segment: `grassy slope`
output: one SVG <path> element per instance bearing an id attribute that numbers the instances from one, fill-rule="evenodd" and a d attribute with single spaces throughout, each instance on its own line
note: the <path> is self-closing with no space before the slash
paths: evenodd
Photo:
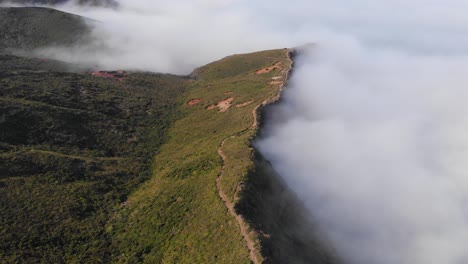
<path id="1" fill-rule="evenodd" d="M 254 166 L 251 160 L 252 150 L 249 146 L 249 141 L 256 131 L 249 130 L 254 120 L 252 112 L 257 105 L 278 95 L 280 84 L 270 85 L 271 77 L 280 75 L 279 69 L 265 74 L 257 75 L 255 71 L 281 61 L 284 67 L 288 66 L 287 50 L 274 50 L 249 54 L 232 56 L 205 66 L 195 72 L 197 79 L 191 83 L 189 91 L 185 94 L 180 108 L 186 115 L 174 124 L 169 131 L 170 139 L 162 147 L 155 159 L 152 178 L 130 196 L 126 207 L 121 211 L 113 225 L 114 245 L 122 253 L 118 259 L 122 263 L 249 263 L 249 254 L 239 230 L 238 223 L 228 213 L 218 194 L 215 182 L 222 164 L 217 150 L 222 140 L 230 136 L 235 136 L 227 141 L 223 149 L 228 158 L 223 178 L 223 188 L 233 200 L 236 196 L 236 191 L 241 182 L 246 180 L 247 172 Z M 233 106 L 224 113 L 204 108 L 228 97 L 234 97 Z M 185 102 L 194 98 L 202 98 L 201 104 L 189 106 Z M 254 101 L 245 107 L 237 108 L 235 104 L 242 103 L 250 100 Z"/>
<path id="2" fill-rule="evenodd" d="M 0 263 L 26 262 L 31 263 L 61 263 L 82 260 L 86 262 L 106 262 L 112 257 L 111 235 L 106 232 L 106 225 L 114 212 L 132 190 L 149 177 L 152 159 L 165 139 L 167 129 L 175 119 L 180 117 L 176 102 L 177 97 L 185 90 L 187 79 L 175 76 L 137 73 L 131 74 L 123 81 L 93 77 L 89 75 L 56 71 L 64 65 L 51 61 L 44 61 L 8 56 L 0 56 L 0 238 Z"/>

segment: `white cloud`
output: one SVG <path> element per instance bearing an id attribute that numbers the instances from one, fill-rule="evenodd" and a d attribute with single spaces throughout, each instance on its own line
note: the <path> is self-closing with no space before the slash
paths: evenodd
<path id="1" fill-rule="evenodd" d="M 438 263 L 459 264 L 468 262 L 468 163 L 468 89 L 468 58 L 462 51 L 456 56 L 443 55 L 448 51 L 441 48 L 430 52 L 414 52 L 404 46 L 379 46 L 361 35 L 347 38 L 336 37 L 325 39 L 320 45 L 299 58 L 296 71 L 284 96 L 284 103 L 276 108 L 274 115 L 282 116 L 281 122 L 272 121 L 267 127 L 267 136 L 256 143 L 261 151 L 305 202 L 322 229 L 347 263 L 400 264 L 416 264 Z M 433 43 L 420 43 L 423 48 Z"/>
<path id="2" fill-rule="evenodd" d="M 187 1 L 159 1 L 137 0 L 133 1 L 121 1 L 120 8 L 116 9 L 77 6 L 73 3 L 57 7 L 61 10 L 82 15 L 100 21 L 94 28 L 93 35 L 99 42 L 99 48 L 86 46 L 72 48 L 49 47 L 38 52 L 43 56 L 52 57 L 69 61 L 94 65 L 106 69 L 134 69 L 187 74 L 194 68 L 231 54 L 281 47 L 284 43 L 277 34 L 271 32 L 263 32 L 257 28 L 255 18 L 242 6 L 233 1 L 213 1 L 209 0 Z"/>

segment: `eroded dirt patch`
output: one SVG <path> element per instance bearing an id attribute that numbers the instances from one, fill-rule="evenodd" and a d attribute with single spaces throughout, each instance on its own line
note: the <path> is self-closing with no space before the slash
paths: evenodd
<path id="1" fill-rule="evenodd" d="M 192 99 L 187 102 L 188 106 L 189 104 L 190 106 L 195 105 L 200 103 L 202 99 L 200 98 L 194 98 L 196 99 Z"/>
<path id="2" fill-rule="evenodd" d="M 118 81 L 122 81 L 127 75 L 125 71 L 118 70 L 120 71 L 96 71 L 89 73 L 93 76 L 106 78 L 117 79 Z"/>
<path id="3" fill-rule="evenodd" d="M 280 64 L 281 66 L 281 62 L 278 62 L 276 63 L 271 66 L 261 69 L 257 71 L 256 70 L 256 74 L 264 74 L 276 69 L 281 69 Z"/>
<path id="4" fill-rule="evenodd" d="M 217 104 L 217 108 L 218 107 L 220 112 L 224 112 L 228 110 L 230 107 L 234 98 L 232 97 L 219 101 Z"/>
<path id="5" fill-rule="evenodd" d="M 206 110 L 212 110 L 216 108 L 220 109 L 219 110 L 219 112 L 225 112 L 231 107 L 234 97 L 231 97 L 227 98 L 218 102 L 216 105 L 208 105 L 210 106 L 206 107 Z"/>

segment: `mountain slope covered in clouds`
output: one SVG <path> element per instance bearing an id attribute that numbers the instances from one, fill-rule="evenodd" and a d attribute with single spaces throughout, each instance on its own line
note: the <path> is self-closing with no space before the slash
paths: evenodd
<path id="1" fill-rule="evenodd" d="M 468 116 L 467 100 L 468 36 L 467 2 L 459 0 L 434 1 L 292 0 L 286 5 L 281 0 L 247 1 L 177 0 L 173 1 L 121 0 L 118 8 L 91 8 L 73 4 L 55 5 L 62 10 L 101 21 L 91 32 L 100 45 L 96 47 L 49 47 L 33 52 L 39 57 L 59 60 L 102 69 L 137 69 L 148 71 L 188 74 L 195 68 L 230 54 L 236 54 L 281 47 L 291 47 L 312 41 L 317 44 L 314 49 L 296 58 L 294 74 L 277 109 L 271 108 L 273 118 L 256 145 L 263 156 L 270 161 L 273 168 L 311 211 L 309 218 L 348 263 L 398 264 L 417 263 L 468 263 L 466 247 L 468 236 L 467 190 Z M 206 241 L 198 237 L 216 237 L 217 232 L 207 232 L 187 239 L 190 232 L 200 226 L 184 220 L 193 215 L 189 209 L 202 207 L 183 205 L 200 198 L 199 192 L 180 192 L 176 186 L 190 187 L 194 177 L 177 177 L 179 185 L 164 177 L 167 194 L 152 185 L 146 191 L 166 198 L 162 204 L 144 206 L 130 215 L 151 227 L 143 230 L 160 230 L 168 243 L 157 244 L 150 238 L 138 241 L 148 233 L 120 232 L 121 241 L 134 241 L 134 247 L 126 248 L 129 258 L 156 262 L 163 257 L 176 262 L 177 251 L 196 252 L 201 262 L 211 256 L 212 250 L 200 250 Z M 284 257 L 283 250 L 298 244 L 286 239 L 284 243 L 277 245 L 279 232 L 266 230 L 282 224 L 289 214 L 280 209 L 271 211 L 285 216 L 280 219 L 255 212 L 267 204 L 258 203 L 262 196 L 251 195 L 239 210 L 256 220 L 275 219 L 273 225 L 252 224 L 263 229 L 261 240 L 272 238 L 272 252 Z M 210 65 L 219 72 L 210 77 L 230 77 L 214 81 L 220 90 L 232 78 L 226 72 L 243 73 L 244 63 L 218 68 L 218 62 Z M 142 213 L 164 205 L 174 211 L 164 215 Z M 183 100 L 199 107 L 205 96 L 189 96 Z M 180 133 L 180 141 L 190 138 L 194 127 L 186 127 L 186 134 Z M 220 94 L 221 106 L 234 102 L 228 95 Z M 169 166 L 187 165 L 189 154 Z M 282 228 L 284 237 L 294 237 L 295 229 Z M 253 182 L 242 187 L 262 186 L 267 194 L 270 186 Z M 138 225 L 123 225 L 125 230 L 139 231 Z M 186 170 L 168 171 L 163 173 L 189 175 Z M 241 79 L 237 85 L 252 84 L 250 79 Z M 164 218 L 172 220 L 170 226 L 157 220 Z M 170 196 L 177 190 L 181 193 L 198 195 Z M 225 118 L 221 127 L 225 128 L 232 120 Z M 248 62 L 263 54 L 248 55 Z M 196 169 L 190 171 L 196 175 L 205 174 Z M 207 188 L 213 187 L 213 180 L 207 180 Z M 200 124 L 211 121 L 209 114 Z M 183 234 L 177 232 L 189 225 Z M 218 128 L 201 135 L 206 136 Z"/>
<path id="2" fill-rule="evenodd" d="M 294 257 L 297 263 L 306 263 L 312 260 L 322 263 L 333 263 L 328 254 L 311 236 L 303 237 L 299 229 L 284 227 L 301 222 L 296 220 L 302 216 L 297 211 L 300 207 L 281 182 L 270 178 L 270 172 L 261 161 L 254 162 L 250 141 L 257 131 L 257 106 L 276 98 L 291 69 L 288 49 L 274 50 L 230 56 L 197 69 L 189 76 L 127 71 L 108 72 L 44 58 L 31 58 L 12 55 L 7 48 L 29 49 L 53 45 L 73 45 L 90 31 L 81 17 L 45 8 L 3 8 L 0 30 L 6 37 L 1 40 L 4 55 L 0 55 L 0 198 L 0 238 L 0 263 L 30 262 L 61 263 L 77 262 L 124 263 L 248 263 L 252 260 L 268 263 L 281 263 Z M 229 214 L 226 204 L 236 209 Z M 247 239 L 254 247 L 246 248 Z M 226 155 L 221 160 L 220 151 Z M 240 225 L 248 231 L 241 232 Z"/>

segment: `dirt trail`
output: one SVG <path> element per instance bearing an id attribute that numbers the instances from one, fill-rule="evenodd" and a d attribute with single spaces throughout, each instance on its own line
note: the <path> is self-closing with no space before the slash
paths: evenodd
<path id="1" fill-rule="evenodd" d="M 216 186 L 218 190 L 218 194 L 224 203 L 230 215 L 234 217 L 239 224 L 240 230 L 249 251 L 249 257 L 251 261 L 255 264 L 259 264 L 261 263 L 258 257 L 261 254 L 257 250 L 255 246 L 256 244 L 253 239 L 248 229 L 248 225 L 242 215 L 238 214 L 235 209 L 235 203 L 230 200 L 222 188 L 222 178 L 224 173 L 225 167 L 227 161 L 227 157 L 222 150 L 225 143 L 228 139 L 233 138 L 237 135 L 241 134 L 246 131 L 253 129 L 256 130 L 259 124 L 258 119 L 258 112 L 260 108 L 268 104 L 275 102 L 279 99 L 281 94 L 284 87 L 284 83 L 288 80 L 289 71 L 291 70 L 293 63 L 289 55 L 289 50 L 286 50 L 289 64 L 282 72 L 282 75 L 284 82 L 281 83 L 279 90 L 276 96 L 265 100 L 259 104 L 252 110 L 252 114 L 254 119 L 252 125 L 248 128 L 240 132 L 223 139 L 218 149 L 218 153 L 222 160 L 222 166 L 220 171 L 216 180 Z"/>
<path id="2" fill-rule="evenodd" d="M 236 213 L 234 205 L 229 199 L 224 191 L 223 191 L 221 182 L 224 171 L 226 160 L 227 158 L 223 152 L 222 148 L 224 144 L 230 137 L 223 140 L 218 150 L 219 156 L 223 159 L 223 164 L 221 170 L 217 179 L 216 180 L 216 184 L 220 198 L 222 199 L 230 214 L 235 218 L 239 225 L 241 233 L 245 241 L 249 251 L 249 257 L 251 261 L 255 264 L 261 264 L 257 257 L 255 243 L 252 239 L 247 228 L 247 225 L 244 219 L 241 215 Z"/>

